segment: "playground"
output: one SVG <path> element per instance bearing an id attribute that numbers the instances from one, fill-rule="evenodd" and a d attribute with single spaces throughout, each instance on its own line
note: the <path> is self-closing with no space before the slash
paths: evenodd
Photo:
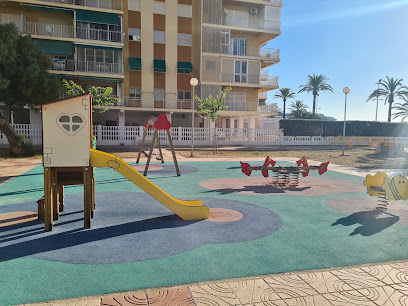
<path id="1" fill-rule="evenodd" d="M 324 268 L 330 268 L 408 259 L 408 205 L 401 201 L 388 201 L 386 210 L 378 210 L 378 198 L 368 195 L 364 177 L 344 173 L 322 161 L 316 162 L 289 158 L 283 159 L 270 154 L 272 159 L 241 160 L 248 165 L 244 167 L 240 161 L 179 161 L 168 159 L 152 160 L 147 175 L 143 175 L 150 159 L 121 159 L 112 154 L 92 149 L 86 125 L 75 128 L 75 115 L 68 111 L 58 118 L 71 122 L 70 127 L 51 130 L 45 133 L 64 133 L 71 137 L 84 133 L 85 150 L 77 154 L 89 155 L 90 165 L 76 165 L 84 173 L 67 175 L 66 159 L 58 159 L 59 152 L 48 141 L 44 163 L 0 185 L 0 304 L 5 305 L 47 301 L 201 282 Z M 296 169 L 299 175 L 295 185 L 286 179 L 288 169 Z M 72 152 L 67 158 L 72 163 L 83 163 L 83 158 L 78 161 Z M 42 222 L 38 220 L 37 213 L 42 206 Z M 279 174 L 273 184 L 272 169 Z M 286 183 L 279 183 L 282 172 Z M 54 137 L 55 141 L 61 141 L 62 136 Z M 43 204 L 36 203 L 44 196 Z M 308 294 L 313 295 L 314 290 L 309 289 Z"/>

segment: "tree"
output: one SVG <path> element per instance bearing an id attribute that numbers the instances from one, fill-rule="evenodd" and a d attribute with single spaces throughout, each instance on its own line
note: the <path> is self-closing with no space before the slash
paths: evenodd
<path id="1" fill-rule="evenodd" d="M 316 98 L 320 90 L 321 91 L 329 91 L 333 92 L 333 88 L 326 82 L 329 79 L 324 75 L 323 74 L 317 75 L 313 74 L 312 76 L 308 74 L 308 80 L 306 84 L 305 85 L 301 85 L 300 88 L 301 88 L 298 93 L 307 92 L 312 92 L 313 94 L 313 107 L 312 112 L 313 116 L 315 115 L 316 111 Z"/>
<path id="2" fill-rule="evenodd" d="M 395 119 L 401 117 L 401 122 L 408 118 L 408 94 L 405 95 L 401 97 L 404 101 L 404 103 L 399 103 L 392 107 L 395 110 L 399 112 L 393 114 L 393 119 Z"/>
<path id="3" fill-rule="evenodd" d="M 408 88 L 402 85 L 403 79 L 394 78 L 390 78 L 387 76 L 387 80 L 382 80 L 376 84 L 382 87 L 373 91 L 366 101 L 368 101 L 374 98 L 380 97 L 384 97 L 384 103 L 389 104 L 388 117 L 388 122 L 391 122 L 392 107 L 394 100 L 400 98 L 404 98 L 408 93 Z"/>
<path id="4" fill-rule="evenodd" d="M 231 87 L 227 87 L 222 91 L 220 96 L 212 97 L 214 96 L 210 95 L 204 100 L 195 95 L 195 100 L 199 101 L 198 102 L 198 113 L 200 116 L 208 119 L 215 123 L 217 120 L 221 111 L 229 107 L 224 105 L 224 101 L 227 94 L 231 91 Z M 216 141 L 215 143 L 216 135 L 216 128 L 214 128 L 213 149 L 214 154 L 215 153 Z"/>
<path id="5" fill-rule="evenodd" d="M 295 92 L 294 92 L 289 88 L 280 88 L 279 91 L 280 92 L 279 94 L 275 94 L 274 98 L 282 98 L 283 100 L 283 119 L 285 119 L 286 115 L 286 100 L 288 99 L 295 98 Z"/>
<path id="6" fill-rule="evenodd" d="M 47 70 L 51 68 L 51 60 L 47 56 L 44 51 L 39 48 L 30 36 L 21 36 L 13 23 L 0 25 L 0 103 L 4 104 L 9 113 L 13 110 L 22 108 L 25 106 L 35 106 L 53 101 L 58 98 L 60 85 L 58 78 L 54 75 L 50 74 Z M 0 131 L 4 133 L 8 140 L 12 152 L 21 141 L 14 129 L 0 112 Z"/>
<path id="7" fill-rule="evenodd" d="M 291 110 L 291 117 L 293 117 L 295 119 L 299 119 L 304 118 L 304 117 L 307 112 L 307 110 L 308 106 L 303 103 L 303 101 L 297 100 L 293 103 L 293 101 L 290 106 Z"/>
<path id="8" fill-rule="evenodd" d="M 99 108 L 95 109 L 95 106 L 100 107 L 107 106 L 111 106 L 115 104 L 120 101 L 120 99 L 112 95 L 113 89 L 112 87 L 98 87 L 92 86 L 87 92 L 93 96 L 92 100 L 93 112 L 99 114 L 97 113 L 102 113 L 107 111 L 106 107 L 101 109 Z M 72 80 L 68 81 L 64 79 L 63 81 L 63 85 L 65 89 L 67 95 L 71 97 L 77 96 L 86 93 L 84 89 L 73 81 Z"/>

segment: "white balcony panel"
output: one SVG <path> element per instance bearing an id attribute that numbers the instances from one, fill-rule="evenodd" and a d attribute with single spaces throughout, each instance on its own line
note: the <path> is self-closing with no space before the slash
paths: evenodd
<path id="1" fill-rule="evenodd" d="M 154 30 L 154 43 L 158 43 L 165 44 L 165 32 L 163 31 L 158 31 Z"/>
<path id="2" fill-rule="evenodd" d="M 154 8 L 153 10 L 154 14 L 158 14 L 165 15 L 166 13 L 166 3 L 164 2 L 158 1 L 154 1 Z M 145 1 L 147 0 L 143 0 Z"/>
<path id="3" fill-rule="evenodd" d="M 128 0 L 128 10 L 135 11 L 141 11 L 141 0 Z"/>
<path id="4" fill-rule="evenodd" d="M 192 18 L 192 5 L 190 5 L 178 4 L 178 16 L 181 17 Z"/>
<path id="5" fill-rule="evenodd" d="M 124 69 L 123 68 L 123 64 L 108 63 L 104 62 L 89 61 L 85 61 L 66 59 L 53 59 L 52 70 L 59 71 L 73 71 L 86 72 L 106 74 L 123 74 Z"/>
<path id="6" fill-rule="evenodd" d="M 108 9 L 121 10 L 123 9 L 123 4 L 122 0 L 41 0 L 43 1 L 55 3 L 71 4 L 72 5 L 84 6 L 100 8 Z"/>
<path id="7" fill-rule="evenodd" d="M 192 34 L 178 33 L 178 45 L 185 46 L 192 46 Z"/>

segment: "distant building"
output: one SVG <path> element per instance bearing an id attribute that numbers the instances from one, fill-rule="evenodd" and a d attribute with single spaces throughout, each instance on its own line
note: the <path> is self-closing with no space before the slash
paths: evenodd
<path id="1" fill-rule="evenodd" d="M 116 105 L 107 107 L 107 112 L 94 116 L 94 123 L 115 126 L 133 126 L 142 124 L 147 116 L 167 113 L 174 126 L 191 126 L 191 91 L 190 80 L 193 76 L 200 81 L 194 93 L 202 97 L 219 95 L 225 87 L 233 88 L 224 101 L 229 108 L 222 112 L 217 125 L 221 127 L 240 128 L 247 126 L 254 128 L 258 119 L 276 114 L 276 105 L 262 105 L 267 98 L 267 91 L 278 89 L 278 77 L 270 76 L 265 69 L 280 62 L 280 50 L 266 47 L 267 43 L 281 34 L 281 0 L 58 0 L 14 0 L 2 2 L 0 23 L 14 22 L 22 34 L 31 36 L 36 42 L 52 59 L 51 73 L 62 79 L 72 79 L 86 90 L 93 86 L 109 86 L 113 88 L 113 94 L 122 100 Z M 206 126 L 206 122 L 196 114 L 196 126 Z M 38 113 L 30 112 L 30 117 L 41 118 Z"/>
<path id="2" fill-rule="evenodd" d="M 325 120 L 332 121 L 337 121 L 337 119 L 333 117 L 324 115 L 325 114 L 316 114 L 319 116 L 323 119 Z"/>

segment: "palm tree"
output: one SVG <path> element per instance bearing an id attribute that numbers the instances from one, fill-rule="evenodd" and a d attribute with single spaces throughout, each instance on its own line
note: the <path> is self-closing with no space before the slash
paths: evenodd
<path id="1" fill-rule="evenodd" d="M 300 88 L 301 88 L 298 93 L 307 92 L 312 92 L 313 94 L 313 108 L 312 112 L 314 118 L 315 115 L 316 105 L 316 98 L 320 90 L 321 91 L 329 91 L 333 92 L 333 88 L 328 84 L 325 82 L 329 79 L 324 75 L 323 74 L 317 75 L 313 74 L 313 76 L 309 75 L 308 76 L 308 81 L 305 85 L 301 85 Z"/>
<path id="2" fill-rule="evenodd" d="M 288 99 L 295 98 L 295 94 L 297 93 L 293 92 L 290 88 L 280 88 L 279 91 L 280 93 L 275 95 L 274 98 L 282 98 L 283 100 L 283 119 L 285 119 L 286 115 L 286 100 Z"/>
<path id="3" fill-rule="evenodd" d="M 308 106 L 303 103 L 303 101 L 297 100 L 296 101 L 291 103 L 290 107 L 291 111 L 291 116 L 294 118 L 298 119 L 303 118 L 307 111 Z"/>
<path id="4" fill-rule="evenodd" d="M 397 104 L 392 108 L 397 111 L 399 112 L 393 114 L 393 119 L 395 119 L 399 117 L 403 117 L 401 118 L 401 122 L 405 120 L 408 116 L 408 94 L 406 94 L 401 97 L 404 101 L 404 103 L 401 103 Z"/>
<path id="5" fill-rule="evenodd" d="M 404 98 L 408 93 L 408 88 L 402 85 L 403 79 L 394 78 L 390 78 L 387 76 L 387 80 L 382 80 L 376 84 L 378 84 L 383 88 L 379 88 L 373 91 L 367 100 L 368 101 L 374 98 L 383 97 L 385 104 L 389 102 L 388 122 L 391 122 L 391 115 L 392 105 L 396 98 Z"/>

